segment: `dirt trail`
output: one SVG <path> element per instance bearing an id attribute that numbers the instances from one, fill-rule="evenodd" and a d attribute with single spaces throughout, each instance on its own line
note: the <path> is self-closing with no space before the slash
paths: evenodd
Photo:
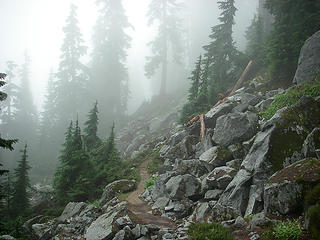
<path id="1" fill-rule="evenodd" d="M 160 227 L 171 228 L 175 228 L 175 223 L 171 220 L 170 219 L 155 215 L 152 214 L 151 207 L 144 202 L 144 201 L 139 198 L 139 195 L 143 193 L 145 189 L 144 190 L 146 180 L 150 177 L 150 176 L 147 171 L 147 166 L 150 160 L 148 160 L 141 164 L 139 168 L 140 176 L 141 176 L 141 180 L 136 190 L 130 193 L 127 198 L 128 204 L 129 209 L 135 214 L 139 223 L 144 224 L 152 224 L 156 225 Z"/>

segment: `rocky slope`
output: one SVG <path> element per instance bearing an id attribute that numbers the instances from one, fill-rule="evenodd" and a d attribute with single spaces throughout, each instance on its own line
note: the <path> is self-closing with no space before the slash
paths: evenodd
<path id="1" fill-rule="evenodd" d="M 156 176 L 156 180 L 151 190 L 146 190 L 141 196 L 151 207 L 153 213 L 174 222 L 171 226 L 164 226 L 142 222 L 128 206 L 127 201 L 121 201 L 116 197 L 119 193 L 131 191 L 135 186 L 134 182 L 122 180 L 109 184 L 105 189 L 98 206 L 89 205 L 85 203 L 69 203 L 60 217 L 49 221 L 44 216 L 38 216 L 28 221 L 25 226 L 33 235 L 35 239 L 85 239 L 89 240 L 122 239 L 187 239 L 187 229 L 191 222 L 200 221 L 218 221 L 232 228 L 247 231 L 247 239 L 259 239 L 258 227 L 270 221 L 275 217 L 304 216 L 307 229 L 309 222 L 309 209 L 313 206 L 306 206 L 304 197 L 307 191 L 320 181 L 320 98 L 303 97 L 294 105 L 282 108 L 268 121 L 263 120 L 258 113 L 266 109 L 274 101 L 274 96 L 285 91 L 280 89 L 266 91 L 261 78 L 257 77 L 251 81 L 221 104 L 213 108 L 205 114 L 206 135 L 200 140 L 200 123 L 198 122 L 187 128 L 176 123 L 178 106 L 179 100 L 167 99 L 165 105 L 171 107 L 171 112 L 161 111 L 160 105 L 148 107 L 151 112 L 143 111 L 118 134 L 119 146 L 125 157 L 130 158 L 141 152 L 159 147 L 162 164 Z M 233 233 L 237 235 L 238 230 Z"/>

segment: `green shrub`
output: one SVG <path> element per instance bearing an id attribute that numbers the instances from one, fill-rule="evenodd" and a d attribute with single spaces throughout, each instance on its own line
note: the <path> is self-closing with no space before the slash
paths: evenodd
<path id="1" fill-rule="evenodd" d="M 316 78 L 318 79 L 315 79 L 311 82 L 306 83 L 300 86 L 296 86 L 291 88 L 284 93 L 279 95 L 275 96 L 274 101 L 266 110 L 260 113 L 260 115 L 264 118 L 268 120 L 269 119 L 280 109 L 287 106 L 290 106 L 298 102 L 302 96 L 306 96 L 315 97 L 320 96 L 320 78 Z"/>
<path id="2" fill-rule="evenodd" d="M 301 234 L 302 230 L 300 224 L 296 219 L 295 221 L 291 221 L 279 222 L 276 224 L 266 229 L 263 233 L 260 239 L 263 240 L 298 240 L 301 238 Z"/>
<path id="3" fill-rule="evenodd" d="M 232 235 L 227 228 L 222 225 L 218 223 L 193 223 L 189 226 L 188 230 L 189 238 L 191 240 L 233 240 L 233 236 Z"/>
<path id="4" fill-rule="evenodd" d="M 276 239 L 283 240 L 299 240 L 302 230 L 300 225 L 298 221 L 296 220 L 297 221 L 292 221 L 280 222 L 276 224 L 273 228 L 273 232 Z"/>
<path id="5" fill-rule="evenodd" d="M 154 177 L 152 177 L 148 179 L 145 183 L 145 188 L 149 190 L 153 188 L 151 187 L 153 187 L 156 180 L 156 178 Z"/>

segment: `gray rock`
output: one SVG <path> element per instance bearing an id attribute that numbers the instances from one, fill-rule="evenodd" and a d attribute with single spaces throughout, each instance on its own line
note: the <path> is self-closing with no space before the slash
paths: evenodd
<path id="1" fill-rule="evenodd" d="M 277 95 L 284 93 L 284 90 L 281 88 L 278 89 L 269 91 L 268 90 L 265 94 L 266 98 L 271 98 Z"/>
<path id="2" fill-rule="evenodd" d="M 236 213 L 235 210 L 229 207 L 223 206 L 221 204 L 217 203 L 212 208 L 212 215 L 213 221 L 217 222 L 221 222 L 226 221 L 233 220 L 239 216 L 240 215 Z"/>
<path id="3" fill-rule="evenodd" d="M 110 240 L 114 237 L 113 224 L 116 217 L 118 213 L 115 211 L 116 212 L 107 213 L 102 215 L 91 224 L 86 231 L 85 236 L 86 240 Z"/>
<path id="4" fill-rule="evenodd" d="M 118 232 L 113 239 L 114 240 L 133 240 L 135 239 L 129 226 L 126 226 L 126 227 Z"/>
<path id="5" fill-rule="evenodd" d="M 148 234 L 148 230 L 146 226 L 138 224 L 137 224 L 135 228 L 132 229 L 132 232 L 136 240 L 137 239 L 140 237 L 145 236 Z M 148 237 L 147 239 L 149 239 Z"/>
<path id="6" fill-rule="evenodd" d="M 190 174 L 196 177 L 200 177 L 210 172 L 213 168 L 213 166 L 207 162 L 196 159 L 191 159 L 193 160 L 176 160 L 175 166 L 174 169 L 177 175 L 178 174 L 179 175 Z"/>
<path id="7" fill-rule="evenodd" d="M 246 113 L 232 113 L 222 116 L 217 119 L 217 122 L 213 137 L 213 141 L 218 144 L 226 147 L 232 144 L 239 143 L 248 140 L 254 136 L 257 132 L 257 122 L 258 118 L 255 114 L 248 112 Z"/>
<path id="8" fill-rule="evenodd" d="M 226 163 L 226 166 L 232 168 L 237 169 L 235 170 L 239 170 L 242 162 L 242 159 L 236 159 L 232 160 Z"/>
<path id="9" fill-rule="evenodd" d="M 161 197 L 159 198 L 155 201 L 155 202 L 152 207 L 152 209 L 159 209 L 164 210 L 167 205 L 169 202 L 169 198 L 165 197 Z"/>
<path id="10" fill-rule="evenodd" d="M 273 103 L 274 99 L 273 97 L 262 101 L 255 106 L 255 107 L 257 110 L 258 111 L 263 111 L 265 110 Z"/>
<path id="11" fill-rule="evenodd" d="M 247 207 L 250 188 L 252 178 L 251 173 L 244 169 L 240 169 L 240 170 L 234 178 L 229 184 L 223 194 L 220 196 L 219 203 L 221 206 L 233 209 L 233 213 L 234 212 L 238 215 L 244 215 Z"/>
<path id="12" fill-rule="evenodd" d="M 169 196 L 171 200 L 181 200 L 185 198 L 195 199 L 199 198 L 200 194 L 201 186 L 200 180 L 195 177 L 189 174 L 184 174 L 186 175 L 180 175 L 173 177 L 167 182 L 165 186 Z"/>
<path id="13" fill-rule="evenodd" d="M 256 229 L 254 228 L 265 226 L 269 221 L 270 223 L 270 219 L 269 219 L 265 216 L 264 212 L 259 212 L 261 213 L 254 214 L 251 221 L 249 225 L 249 228 L 252 230 Z"/>
<path id="14" fill-rule="evenodd" d="M 118 194 L 127 192 L 132 191 L 136 188 L 136 181 L 134 180 L 128 180 L 124 179 L 122 180 L 118 180 L 113 182 L 109 184 L 104 188 L 103 193 L 99 201 L 99 205 L 102 206 L 113 198 Z"/>
<path id="15" fill-rule="evenodd" d="M 172 135 L 169 140 L 170 147 L 173 147 L 182 141 L 183 138 L 187 135 L 187 131 L 185 130 L 181 130 L 183 131 L 180 131 Z"/>
<path id="16" fill-rule="evenodd" d="M 250 188 L 248 205 L 245 213 L 245 216 L 251 215 L 258 212 L 262 211 L 264 207 L 263 202 L 263 189 L 261 186 L 255 185 L 251 185 Z"/>
<path id="17" fill-rule="evenodd" d="M 235 144 L 228 146 L 228 150 L 232 153 L 234 159 L 243 159 L 245 156 L 246 155 L 244 147 L 243 148 L 242 144 L 238 143 L 239 144 Z"/>
<path id="18" fill-rule="evenodd" d="M 1 237 L 0 235 L 0 240 L 14 240 L 17 239 L 9 235 L 2 235 Z"/>
<path id="19" fill-rule="evenodd" d="M 69 202 L 65 208 L 62 214 L 57 219 L 57 221 L 61 222 L 65 222 L 68 219 L 77 215 L 83 210 L 87 207 L 86 203 L 82 202 Z"/>
<path id="20" fill-rule="evenodd" d="M 155 202 L 158 198 L 162 197 L 167 196 L 166 188 L 166 184 L 168 181 L 173 175 L 173 173 L 171 172 L 167 172 L 167 173 L 159 175 L 156 180 L 152 189 L 151 193 L 151 197 Z"/>
<path id="21" fill-rule="evenodd" d="M 184 159 L 189 159 L 194 157 L 195 153 L 195 147 L 199 140 L 199 137 L 191 135 L 187 135 L 181 142 L 174 147 L 169 149 L 169 151 L 163 156 L 166 158 L 170 158 L 177 159 L 175 158 Z"/>
<path id="22" fill-rule="evenodd" d="M 237 105 L 237 106 L 233 108 L 231 112 L 234 113 L 243 113 L 247 111 L 248 110 L 248 106 L 250 105 L 247 104 L 241 104 Z"/>
<path id="23" fill-rule="evenodd" d="M 239 228 L 244 228 L 247 224 L 244 218 L 240 216 L 238 216 L 235 221 L 234 226 L 234 227 Z"/>
<path id="24" fill-rule="evenodd" d="M 316 153 L 316 149 L 319 149 L 320 147 L 320 128 L 315 128 L 306 138 L 302 147 L 302 152 L 305 158 L 306 157 L 317 157 Z"/>
<path id="25" fill-rule="evenodd" d="M 259 96 L 256 96 L 250 100 L 248 102 L 249 107 L 250 106 L 254 106 L 261 102 L 262 101 L 262 97 L 258 95 Z"/>
<path id="26" fill-rule="evenodd" d="M 160 150 L 159 153 L 161 157 L 165 155 L 166 153 L 167 155 L 167 153 L 170 149 L 170 145 L 163 145 Z"/>
<path id="27" fill-rule="evenodd" d="M 207 202 L 202 203 L 200 202 L 199 202 L 196 207 L 191 218 L 197 222 L 203 222 L 207 220 L 205 219 L 211 216 L 212 212 L 211 208 Z"/>
<path id="28" fill-rule="evenodd" d="M 299 58 L 298 65 L 293 81 L 293 83 L 302 84 L 305 82 L 311 81 L 312 77 L 314 77 L 316 74 L 317 69 L 320 67 L 320 31 L 318 31 L 305 41 L 305 42 L 301 50 Z"/>
<path id="29" fill-rule="evenodd" d="M 116 220 L 115 222 L 116 226 L 120 229 L 122 229 L 126 226 L 133 227 L 133 223 L 128 215 L 123 216 L 125 217 L 121 217 L 117 219 Z"/>
<path id="30" fill-rule="evenodd" d="M 163 165 L 159 167 L 158 172 L 159 175 L 164 174 L 169 171 L 172 171 L 173 170 L 173 166 L 171 165 Z"/>
<path id="31" fill-rule="evenodd" d="M 227 186 L 232 180 L 233 178 L 237 173 L 238 172 L 234 169 L 229 167 L 223 166 L 225 167 L 218 167 L 216 168 L 206 177 L 208 186 L 209 186 L 209 189 L 219 189 L 224 190 Z"/>
<path id="32" fill-rule="evenodd" d="M 229 161 L 233 158 L 232 153 L 226 148 L 219 146 L 214 146 L 202 154 L 199 158 L 202 162 L 203 161 L 207 162 L 211 164 L 213 168 L 223 166 Z"/>
<path id="33" fill-rule="evenodd" d="M 205 195 L 204 199 L 207 200 L 218 200 L 220 196 L 223 192 L 224 191 L 217 189 L 213 189 L 215 190 L 208 190 L 205 194 Z"/>
<path id="34" fill-rule="evenodd" d="M 125 156 L 131 156 L 131 155 L 134 151 L 138 150 L 141 144 L 143 144 L 146 138 L 146 136 L 144 135 L 140 135 L 136 137 L 132 140 L 130 145 L 129 145 L 125 151 Z"/>

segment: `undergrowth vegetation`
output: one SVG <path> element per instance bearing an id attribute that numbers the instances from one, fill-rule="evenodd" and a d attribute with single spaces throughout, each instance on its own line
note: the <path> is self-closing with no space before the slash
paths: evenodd
<path id="1" fill-rule="evenodd" d="M 219 223 L 209 223 L 203 222 L 205 223 L 193 223 L 188 227 L 189 240 L 207 240 L 205 239 L 212 240 L 232 240 L 234 239 L 232 235 L 226 227 Z"/>
<path id="2" fill-rule="evenodd" d="M 297 240 L 301 239 L 301 237 L 302 229 L 298 220 L 293 220 L 295 221 L 291 221 L 279 222 L 263 232 L 263 234 L 261 238 L 261 240 Z"/>
<path id="3" fill-rule="evenodd" d="M 281 108 L 290 106 L 298 102 L 303 96 L 307 96 L 314 97 L 320 96 L 320 78 L 318 73 L 318 77 L 312 78 L 312 81 L 304 84 L 300 86 L 294 86 L 287 90 L 285 93 L 275 96 L 274 101 L 266 110 L 260 113 L 260 114 L 264 119 L 268 120 L 273 117 L 274 114 Z"/>

